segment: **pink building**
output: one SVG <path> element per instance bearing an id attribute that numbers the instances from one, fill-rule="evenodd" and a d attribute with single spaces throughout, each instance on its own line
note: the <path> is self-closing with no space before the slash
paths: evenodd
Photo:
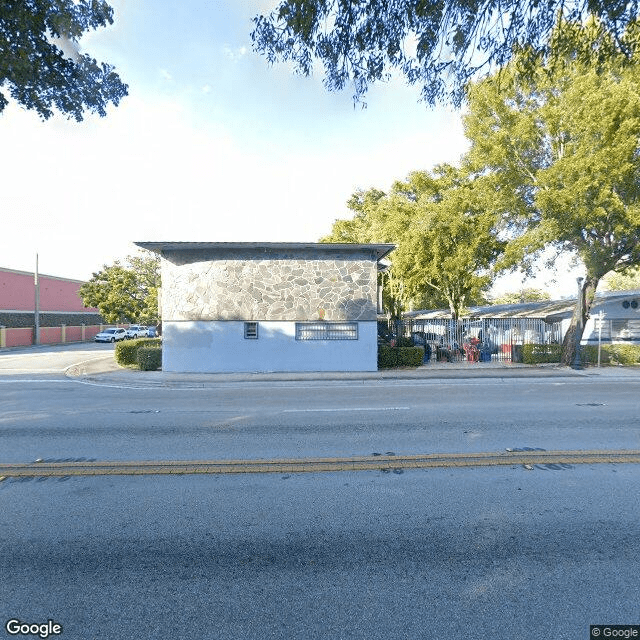
<path id="1" fill-rule="evenodd" d="M 49 343 L 88 340 L 98 331 L 103 320 L 97 308 L 85 308 L 79 293 L 82 281 L 41 274 L 39 274 L 39 308 L 40 342 Z M 35 300 L 36 292 L 34 273 L 4 268 L 0 268 L 0 347 L 15 346 L 30 344 L 35 341 Z"/>
<path id="2" fill-rule="evenodd" d="M 78 280 L 74 280 L 39 274 L 40 303 L 39 307 L 41 312 L 69 313 L 99 313 L 95 308 L 89 309 L 85 308 L 79 295 L 79 289 L 83 282 Z M 6 311 L 35 312 L 35 290 L 34 273 L 0 268 L 0 311 Z"/>

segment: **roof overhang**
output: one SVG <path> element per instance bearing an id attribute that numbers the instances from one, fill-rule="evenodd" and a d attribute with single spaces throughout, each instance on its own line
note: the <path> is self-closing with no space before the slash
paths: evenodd
<path id="1" fill-rule="evenodd" d="M 301 251 L 305 250 L 322 251 L 327 253 L 372 251 L 378 261 L 395 249 L 395 244 L 365 244 L 343 243 L 298 243 L 278 242 L 272 243 L 250 242 L 135 242 L 136 246 L 158 253 L 197 250 L 213 250 L 236 251 L 244 250 L 267 251 Z"/>

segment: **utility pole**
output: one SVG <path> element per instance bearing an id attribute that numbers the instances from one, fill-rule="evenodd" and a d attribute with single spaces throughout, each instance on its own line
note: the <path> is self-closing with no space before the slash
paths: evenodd
<path id="1" fill-rule="evenodd" d="M 34 344 L 40 344 L 40 298 L 39 285 L 38 262 L 38 254 L 36 254 L 36 264 L 34 277 L 35 293 L 35 310 L 34 317 L 35 325 L 34 340 Z"/>

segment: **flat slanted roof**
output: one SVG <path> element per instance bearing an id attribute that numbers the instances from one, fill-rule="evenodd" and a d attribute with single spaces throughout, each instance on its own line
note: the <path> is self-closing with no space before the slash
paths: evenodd
<path id="1" fill-rule="evenodd" d="M 308 250 L 320 250 L 328 252 L 342 251 L 353 252 L 367 250 L 374 252 L 379 260 L 395 249 L 395 244 L 364 244 L 342 243 L 299 243 L 277 242 L 271 243 L 249 242 L 135 242 L 136 246 L 159 253 L 166 251 L 220 249 L 227 250 L 262 250 L 285 251 Z"/>

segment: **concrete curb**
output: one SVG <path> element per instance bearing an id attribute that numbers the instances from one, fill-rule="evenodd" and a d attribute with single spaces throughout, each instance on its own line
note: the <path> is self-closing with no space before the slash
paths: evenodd
<path id="1" fill-rule="evenodd" d="M 182 374 L 158 371 L 146 372 L 120 367 L 110 354 L 105 356 L 76 364 L 68 368 L 65 373 L 68 377 L 98 385 L 115 385 L 156 388 L 178 388 L 182 389 L 210 387 L 232 383 L 299 382 L 337 382 L 403 380 L 407 381 L 485 379 L 538 379 L 542 378 L 607 379 L 640 380 L 640 367 L 612 367 L 577 370 L 555 365 L 537 366 L 513 364 L 507 365 L 488 363 L 454 363 L 425 365 L 415 369 L 398 369 L 373 372 L 355 372 L 227 373 L 186 373 Z"/>

